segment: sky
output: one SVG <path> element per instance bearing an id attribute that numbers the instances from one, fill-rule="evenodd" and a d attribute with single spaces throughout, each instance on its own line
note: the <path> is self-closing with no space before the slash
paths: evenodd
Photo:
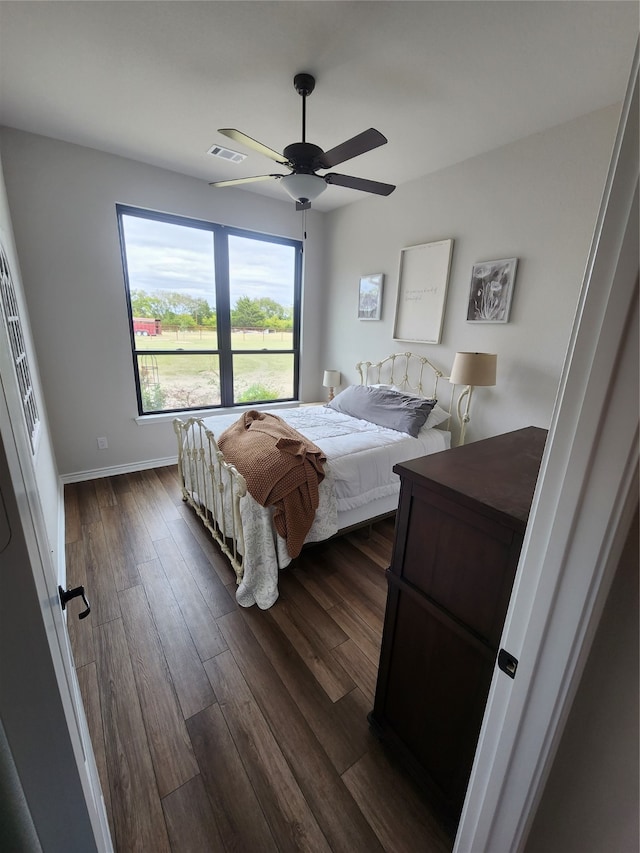
<path id="1" fill-rule="evenodd" d="M 196 228 L 125 215 L 123 218 L 130 289 L 155 293 L 177 291 L 206 300 L 211 307 L 215 307 L 213 233 Z M 295 250 L 290 246 L 230 235 L 229 240 L 229 256 L 232 307 L 240 296 L 255 298 L 269 297 L 285 307 L 292 307 L 295 264 Z"/>

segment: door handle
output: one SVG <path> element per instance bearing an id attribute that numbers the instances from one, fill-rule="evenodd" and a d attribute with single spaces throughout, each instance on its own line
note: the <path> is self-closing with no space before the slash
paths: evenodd
<path id="1" fill-rule="evenodd" d="M 59 584 L 58 588 L 62 609 L 65 610 L 67 602 L 76 597 L 81 597 L 84 603 L 86 609 L 79 614 L 79 619 L 84 619 L 90 614 L 91 610 L 90 605 L 86 597 L 84 588 L 82 585 L 72 589 L 70 588 L 65 591 Z"/>

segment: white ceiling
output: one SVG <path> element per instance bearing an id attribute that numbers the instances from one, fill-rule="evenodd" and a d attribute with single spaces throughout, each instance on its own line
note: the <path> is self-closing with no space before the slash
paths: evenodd
<path id="1" fill-rule="evenodd" d="M 0 1 L 0 124 L 115 153 L 209 181 L 280 171 L 274 162 L 254 152 L 239 166 L 214 158 L 206 152 L 215 143 L 242 150 L 217 132 L 218 127 L 235 127 L 278 151 L 301 138 L 301 99 L 292 86 L 294 73 L 307 70 L 317 78 L 316 89 L 307 101 L 307 139 L 326 150 L 373 125 L 389 139 L 388 144 L 340 166 L 339 171 L 397 185 L 623 99 L 638 31 L 638 2 L 542 2 L 538 0 L 447 2 L 288 0 L 281 2 L 235 0 L 110 2 L 100 0 L 25 2 Z M 330 186 L 313 208 L 326 211 L 365 197 L 361 192 Z M 255 192 L 285 199 L 276 180 L 235 189 L 210 189 L 214 192 Z"/>

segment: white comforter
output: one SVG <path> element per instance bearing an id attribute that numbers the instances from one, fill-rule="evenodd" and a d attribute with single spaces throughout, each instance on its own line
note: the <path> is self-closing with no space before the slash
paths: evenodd
<path id="1" fill-rule="evenodd" d="M 449 448 L 450 433 L 437 429 L 423 429 L 417 438 L 339 413 L 332 409 L 320 406 L 272 411 L 320 447 L 327 457 L 326 475 L 320 487 L 320 504 L 306 542 L 321 541 L 335 534 L 339 528 L 338 513 L 360 507 L 376 499 L 391 496 L 399 492 L 399 478 L 392 470 L 394 464 Z M 270 607 L 278 598 L 278 571 L 291 561 L 284 540 L 276 534 L 271 523 L 271 510 L 261 506 L 248 494 L 240 501 L 244 536 L 245 552 L 243 556 L 244 575 L 236 593 L 237 602 L 243 606 L 257 605 L 263 609 Z M 239 417 L 237 413 L 204 419 L 205 424 L 217 437 Z"/>

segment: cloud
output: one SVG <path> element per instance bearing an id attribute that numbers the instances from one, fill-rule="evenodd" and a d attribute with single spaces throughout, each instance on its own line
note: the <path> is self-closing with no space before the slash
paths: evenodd
<path id="1" fill-rule="evenodd" d="M 130 288 L 152 292 L 181 291 L 193 297 L 204 299 L 215 308 L 214 233 L 208 230 L 124 215 L 123 221 Z M 229 262 L 230 294 L 232 306 L 241 295 L 253 298 L 268 297 L 285 306 L 293 305 L 295 266 L 295 250 L 292 246 L 229 234 Z"/>

